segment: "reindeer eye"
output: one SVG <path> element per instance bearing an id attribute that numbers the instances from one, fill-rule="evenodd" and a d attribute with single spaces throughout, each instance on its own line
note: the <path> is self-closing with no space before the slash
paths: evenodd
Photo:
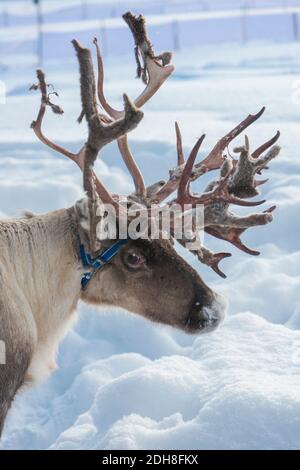
<path id="1" fill-rule="evenodd" d="M 125 261 L 126 263 L 129 267 L 134 268 L 138 268 L 144 264 L 145 260 L 144 256 L 136 252 L 130 252 L 126 254 Z"/>

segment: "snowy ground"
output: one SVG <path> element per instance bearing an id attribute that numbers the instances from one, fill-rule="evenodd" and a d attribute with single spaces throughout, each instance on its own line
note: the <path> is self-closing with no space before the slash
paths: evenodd
<path id="1" fill-rule="evenodd" d="M 263 252 L 260 258 L 252 258 L 233 249 L 233 257 L 222 264 L 229 277 L 224 281 L 195 261 L 189 252 L 181 252 L 199 271 L 206 281 L 230 300 L 227 319 L 219 330 L 207 336 L 191 337 L 165 327 L 161 327 L 122 311 L 100 311 L 80 305 L 79 321 L 63 342 L 58 355 L 59 368 L 43 385 L 19 395 L 10 414 L 0 449 L 79 449 L 193 449 L 300 448 L 300 245 L 299 237 L 300 181 L 299 129 L 300 49 L 299 44 L 245 46 L 221 46 L 198 49 L 187 55 L 180 54 L 175 57 L 177 68 L 173 78 L 145 108 L 145 120 L 130 137 L 131 146 L 150 183 L 167 175 L 167 169 L 175 163 L 174 120 L 180 121 L 186 150 L 204 130 L 208 136 L 203 150 L 208 150 L 216 140 L 250 112 L 256 112 L 265 104 L 267 108 L 265 116 L 247 132 L 254 147 L 281 129 L 282 152 L 269 171 L 270 182 L 263 188 L 269 204 L 277 203 L 276 219 L 271 226 L 250 231 L 244 238 L 250 246 L 257 247 Z M 42 212 L 73 204 L 81 195 L 81 178 L 75 166 L 38 144 L 28 126 L 36 114 L 39 98 L 34 92 L 26 92 L 35 72 L 16 64 L 15 70 L 2 70 L 0 78 L 5 81 L 8 93 L 7 104 L 1 106 L 0 123 L 0 211 L 12 215 L 24 208 Z M 76 59 L 72 63 L 46 68 L 49 81 L 55 84 L 65 111 L 64 117 L 47 116 L 47 133 L 74 149 L 78 149 L 86 133 L 75 122 L 80 110 Z M 133 97 L 141 86 L 134 79 L 134 60 L 122 59 L 122 75 L 117 60 L 109 61 L 106 68 L 108 98 L 119 107 L 123 90 Z M 98 172 L 113 191 L 127 192 L 132 186 L 113 144 L 98 163 Z M 206 243 L 213 249 L 222 251 L 230 248 L 220 242 L 207 239 Z"/>

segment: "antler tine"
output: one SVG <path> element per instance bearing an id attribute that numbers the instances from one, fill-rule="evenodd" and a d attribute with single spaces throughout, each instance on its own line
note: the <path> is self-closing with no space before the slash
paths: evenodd
<path id="1" fill-rule="evenodd" d="M 38 114 L 37 119 L 31 123 L 31 127 L 40 141 L 50 148 L 63 155 L 69 158 L 73 161 L 83 170 L 83 157 L 82 159 L 83 148 L 76 154 L 71 152 L 59 145 L 55 143 L 45 136 L 42 130 L 43 119 L 45 115 L 47 106 L 49 105 L 53 108 L 49 100 L 47 90 L 47 85 L 45 80 L 45 76 L 44 72 L 39 68 L 36 73 L 38 81 L 38 85 L 34 85 L 29 89 L 40 89 L 41 93 L 41 102 Z M 59 107 L 57 114 L 63 114 L 63 110 Z"/>
<path id="2" fill-rule="evenodd" d="M 252 154 L 252 158 L 256 159 L 257 158 L 270 147 L 275 144 L 278 140 L 280 136 L 280 131 L 277 131 L 277 132 L 273 138 L 264 143 L 255 150 Z"/>
<path id="3" fill-rule="evenodd" d="M 97 64 L 98 77 L 97 82 L 97 90 L 98 98 L 100 103 L 103 108 L 111 118 L 116 119 L 120 119 L 123 115 L 123 111 L 118 111 L 111 107 L 106 100 L 104 93 L 104 70 L 103 61 L 100 49 L 98 42 L 98 38 L 94 37 L 93 42 L 95 46 L 96 50 Z"/>
<path id="4" fill-rule="evenodd" d="M 171 53 L 164 53 L 163 55 L 155 57 L 153 47 L 147 35 L 145 18 L 141 15 L 138 18 L 128 11 L 123 17 L 132 32 L 136 46 L 135 50 L 137 62 L 139 63 L 139 52 L 144 60 L 143 79 L 147 86 L 140 96 L 135 101 L 135 105 L 139 108 L 149 100 L 161 86 L 174 70 L 174 66 L 168 64 L 171 59 Z M 118 141 L 119 150 L 126 165 L 132 176 L 135 186 L 136 195 L 145 198 L 147 195 L 147 191 L 142 174 L 139 169 L 135 161 L 128 145 L 127 136 L 122 136 Z M 123 117 L 123 112 L 117 110 L 111 107 L 107 101 L 104 94 L 104 73 L 103 60 L 97 38 L 93 38 L 96 49 L 98 68 L 98 81 L 97 88 L 99 101 L 103 108 L 113 120 Z M 142 73 L 141 67 L 137 76 L 140 77 Z M 158 62 L 162 60 L 162 65 Z"/>
<path id="5" fill-rule="evenodd" d="M 146 197 L 146 188 L 143 176 L 136 163 L 130 150 L 128 143 L 127 135 L 124 136 L 120 137 L 117 141 L 120 152 L 129 172 L 130 172 L 134 182 L 136 195 L 140 197 Z"/>
<path id="6" fill-rule="evenodd" d="M 242 229 L 233 228 L 217 226 L 212 227 L 208 227 L 204 229 L 209 234 L 215 237 L 229 242 L 237 248 L 246 253 L 253 256 L 257 256 L 261 253 L 259 251 L 251 249 L 248 247 L 241 241 L 240 236 L 244 231 L 245 233 L 246 228 Z"/>
<path id="7" fill-rule="evenodd" d="M 267 178 L 263 180 L 256 180 L 254 181 L 254 185 L 255 187 L 260 186 L 268 182 L 270 180 Z"/>
<path id="8" fill-rule="evenodd" d="M 222 278 L 226 278 L 225 273 L 220 269 L 219 264 L 223 259 L 227 258 L 232 256 L 232 254 L 227 252 L 214 253 L 205 246 L 201 245 L 198 249 L 194 250 L 190 250 L 192 254 L 194 254 L 202 264 L 204 264 L 210 267 Z M 179 239 L 178 241 L 184 248 L 188 248 L 187 245 L 189 241 L 184 239 Z"/>
<path id="9" fill-rule="evenodd" d="M 201 145 L 205 137 L 204 133 L 197 141 L 190 154 L 186 163 L 179 183 L 177 197 L 176 202 L 182 205 L 190 201 L 189 189 L 191 173 L 193 169 L 195 161 Z"/>
<path id="10" fill-rule="evenodd" d="M 78 58 L 80 70 L 81 97 L 82 101 L 83 111 L 87 121 L 90 133 L 89 139 L 94 141 L 96 147 L 101 148 L 108 143 L 118 138 L 136 127 L 143 117 L 143 112 L 137 109 L 135 105 L 131 102 L 126 94 L 123 95 L 124 107 L 123 118 L 110 123 L 103 123 L 100 116 L 97 111 L 96 92 L 95 80 L 91 55 L 90 50 L 81 46 L 77 40 L 73 40 L 72 42 Z"/>
<path id="11" fill-rule="evenodd" d="M 234 172 L 234 167 L 226 161 L 223 165 L 226 163 L 226 173 L 221 177 L 219 181 L 214 184 L 214 187 L 200 195 L 191 195 L 188 190 L 190 181 L 190 178 L 183 174 L 179 186 L 177 199 L 175 201 L 171 201 L 171 205 L 174 202 L 178 203 L 182 205 L 186 204 L 190 204 L 194 207 L 198 204 L 210 205 L 215 202 L 219 202 L 227 204 L 232 204 L 249 207 L 256 206 L 264 203 L 266 200 L 256 201 L 246 201 L 229 193 L 227 186 L 230 177 Z M 189 158 L 190 158 L 199 142 L 198 141 Z M 192 171 L 189 166 L 188 171 Z"/>
<path id="12" fill-rule="evenodd" d="M 208 171 L 220 168 L 224 160 L 223 152 L 232 140 L 233 140 L 247 128 L 261 117 L 265 110 L 265 107 L 261 107 L 263 108 L 257 113 L 253 115 L 249 114 L 246 118 L 227 134 L 223 137 L 222 137 L 204 160 L 196 165 L 196 169 L 202 166 L 207 166 Z"/>
<path id="13" fill-rule="evenodd" d="M 95 82 L 93 68 L 89 50 L 82 47 L 77 40 L 73 40 L 72 43 L 77 54 L 80 68 L 80 84 L 82 107 L 83 113 L 88 123 L 89 131 L 88 141 L 85 147 L 85 154 L 83 172 L 83 177 L 84 189 L 89 197 L 89 200 L 94 202 L 95 198 L 95 189 L 93 179 L 93 169 L 99 150 L 104 144 L 104 142 L 99 142 L 95 135 L 96 120 L 98 116 L 97 111 L 95 97 Z M 104 203 L 114 203 L 113 198 L 103 184 L 99 181 L 100 185 L 98 195 Z M 94 211 L 90 210 L 90 215 L 94 214 Z M 98 117 L 98 121 L 100 125 L 100 120 Z"/>
<path id="14" fill-rule="evenodd" d="M 264 106 L 259 112 L 253 115 L 249 115 L 233 129 L 219 140 L 206 158 L 200 162 L 196 164 L 192 170 L 190 177 L 190 181 L 194 181 L 208 171 L 219 169 L 224 162 L 225 157 L 223 153 L 225 149 L 231 141 L 241 133 L 249 126 L 261 117 L 265 110 Z M 178 187 L 182 172 L 181 166 L 177 166 L 175 169 L 170 171 L 170 178 L 158 191 L 153 197 L 153 201 L 157 202 L 161 202 L 172 194 Z M 177 131 L 176 127 L 176 134 L 178 137 Z"/>
<path id="15" fill-rule="evenodd" d="M 177 167 L 174 171 L 170 170 L 170 177 L 168 181 L 161 185 L 157 185 L 157 191 L 155 191 L 151 194 L 151 198 L 152 202 L 156 203 L 160 203 L 173 193 L 178 187 L 182 173 L 182 168 L 185 162 L 182 144 L 182 140 L 181 133 L 179 126 L 177 122 L 175 122 L 176 143 L 177 153 Z"/>
<path id="16" fill-rule="evenodd" d="M 219 264 L 223 259 L 227 258 L 232 256 L 232 254 L 227 252 L 222 252 L 220 253 L 212 253 L 212 255 L 210 263 L 208 264 L 216 273 L 217 274 L 224 279 L 227 277 L 225 273 L 220 269 Z"/>
<path id="17" fill-rule="evenodd" d="M 248 140 L 245 145 L 234 149 L 235 152 L 241 154 L 235 168 L 234 173 L 228 185 L 228 189 L 231 195 L 240 197 L 241 198 L 253 197 L 259 194 L 258 186 L 265 183 L 267 181 L 256 181 L 255 176 L 258 171 L 266 167 L 267 163 L 276 157 L 280 151 L 280 147 L 277 145 L 273 145 L 265 155 L 260 156 L 260 154 L 278 140 L 278 133 L 271 139 L 262 145 L 254 152 L 256 157 L 254 159 L 250 152 Z"/>
<path id="18" fill-rule="evenodd" d="M 138 53 L 140 53 L 144 61 L 144 69 L 139 67 L 138 77 L 140 79 L 143 69 L 147 76 L 143 75 L 145 84 L 147 85 L 143 92 L 135 99 L 134 103 L 136 107 L 140 108 L 155 94 L 165 81 L 173 72 L 175 67 L 169 64 L 172 54 L 168 52 L 159 56 L 155 56 L 153 47 L 148 37 L 146 29 L 146 20 L 142 14 L 137 17 L 130 12 L 123 14 L 123 18 L 128 25 L 133 35 L 136 49 L 136 59 L 138 60 Z M 105 99 L 103 85 L 104 87 L 103 78 L 104 74 L 102 57 L 98 43 L 97 38 L 94 38 L 94 43 L 96 47 L 98 66 L 98 97 L 101 104 L 106 112 L 115 119 L 122 117 L 123 112 L 115 109 L 110 106 Z M 162 65 L 158 62 L 161 61 Z"/>
<path id="19" fill-rule="evenodd" d="M 42 126 L 44 115 L 45 117 L 46 107 L 49 105 L 53 108 L 54 105 L 50 104 L 49 103 L 49 99 L 47 93 L 47 85 L 45 79 L 45 74 L 41 69 L 37 70 L 38 85 L 33 85 L 31 89 L 41 89 L 41 102 L 39 111 L 37 119 L 31 123 L 31 127 L 40 141 L 50 148 L 63 155 L 69 158 L 77 164 L 82 171 L 84 171 L 85 153 L 85 144 L 78 153 L 73 153 L 69 151 L 57 144 L 52 141 L 45 136 L 42 130 Z M 93 172 L 93 177 L 96 190 L 98 194 L 105 193 L 105 200 L 109 200 L 109 194 L 95 174 Z M 63 110 L 62 112 L 56 112 L 56 114 L 62 114 Z"/>
<path id="20" fill-rule="evenodd" d="M 179 126 L 177 122 L 175 122 L 176 141 L 177 151 L 177 166 L 179 167 L 185 163 L 184 155 L 183 150 L 182 143 L 182 139 L 180 130 Z"/>
<path id="21" fill-rule="evenodd" d="M 100 149 L 105 145 L 119 138 L 136 127 L 143 117 L 143 113 L 136 108 L 130 101 L 126 94 L 124 97 L 124 117 L 107 124 L 102 122 L 97 110 L 95 80 L 90 50 L 81 46 L 75 39 L 72 42 L 77 54 L 80 70 L 80 74 L 81 96 L 83 111 L 87 121 L 89 130 L 88 140 L 86 146 L 86 154 L 93 154 L 95 159 Z M 86 157 L 85 162 L 90 159 Z"/>
<path id="22" fill-rule="evenodd" d="M 135 191 L 138 196 L 145 197 L 146 195 L 146 189 L 144 181 L 143 176 L 136 163 L 131 152 L 128 144 L 128 140 L 126 134 L 117 140 L 119 149 L 122 157 L 125 163 L 127 168 L 131 175 L 133 179 L 135 187 Z M 94 38 L 94 43 L 96 47 L 96 51 L 98 68 L 98 78 L 97 87 L 98 97 L 99 101 L 103 108 L 113 120 L 119 119 L 123 117 L 123 112 L 119 112 L 112 108 L 106 100 L 104 93 L 104 70 L 102 57 L 99 45 L 98 44 L 97 38 Z"/>
<path id="23" fill-rule="evenodd" d="M 152 45 L 147 35 L 145 18 L 141 15 L 137 17 L 129 12 L 122 16 L 130 28 L 135 40 L 137 62 L 139 51 L 142 56 L 144 61 L 144 69 L 147 79 L 144 77 L 144 82 L 148 82 L 146 88 L 140 96 L 135 101 L 135 106 L 140 107 L 150 99 L 174 70 L 174 66 L 166 64 L 171 60 L 171 53 L 166 53 L 161 56 L 155 57 Z M 123 136 L 118 141 L 119 150 L 126 165 L 132 176 L 135 186 L 135 191 L 138 196 L 146 197 L 147 192 L 142 174 L 139 169 L 133 157 L 128 145 L 127 137 Z M 104 73 L 103 60 L 97 38 L 93 38 L 96 49 L 98 68 L 98 83 L 97 88 L 99 101 L 103 108 L 112 119 L 118 119 L 122 117 L 123 113 L 111 107 L 107 101 L 104 94 Z M 141 77 L 141 69 L 137 76 Z M 158 64 L 160 59 L 163 64 Z"/>
<path id="24" fill-rule="evenodd" d="M 138 78 L 142 77 L 143 82 L 147 85 L 145 89 L 135 101 L 136 106 L 141 107 L 152 97 L 161 86 L 167 78 L 171 75 L 175 68 L 170 62 L 172 58 L 172 54 L 170 52 L 166 52 L 158 56 L 155 55 L 152 45 L 148 37 L 146 27 L 146 21 L 143 15 L 135 16 L 131 12 L 127 12 L 123 16 L 124 21 L 126 22 L 132 32 L 135 43 L 135 55 L 137 63 L 137 74 Z M 139 59 L 139 53 L 142 57 L 144 67 L 142 69 Z"/>

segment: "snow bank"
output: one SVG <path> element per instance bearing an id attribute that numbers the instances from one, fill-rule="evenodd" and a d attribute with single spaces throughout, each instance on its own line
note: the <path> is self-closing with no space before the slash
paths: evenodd
<path id="1" fill-rule="evenodd" d="M 200 338 L 193 343 L 192 352 L 185 357 L 179 356 L 166 357 L 138 369 L 99 389 L 92 406 L 86 414 L 79 417 L 72 427 L 59 436 L 52 448 L 67 448 L 72 446 L 72 435 L 78 435 L 84 423 L 102 430 L 83 438 L 83 447 L 114 449 L 122 448 L 153 449 L 234 449 L 269 448 L 297 448 L 299 444 L 300 406 L 299 359 L 300 333 L 296 332 L 292 340 L 283 327 L 273 327 L 253 314 L 241 314 L 230 319 L 220 331 L 212 337 Z M 114 402 L 113 412 L 108 406 Z M 284 373 L 288 363 L 289 374 Z"/>
<path id="2" fill-rule="evenodd" d="M 6 448 L 103 449 L 224 449 L 279 448 L 290 449 L 299 447 L 300 411 L 300 333 L 279 325 L 274 325 L 251 313 L 243 313 L 231 317 L 216 333 L 191 340 L 183 336 L 174 341 L 173 332 L 150 325 L 144 320 L 119 313 L 102 313 L 84 313 L 79 324 L 64 343 L 60 357 L 61 369 L 38 390 L 30 391 L 17 401 L 10 417 L 9 428 L 2 445 Z M 184 344 L 179 346 L 180 338 Z"/>
<path id="3" fill-rule="evenodd" d="M 291 449 L 300 447 L 300 298 L 300 251 L 298 214 L 300 209 L 300 162 L 296 144 L 299 132 L 299 104 L 292 99 L 294 85 L 300 71 L 299 46 L 295 44 L 237 48 L 227 46 L 203 48 L 175 58 L 177 66 L 175 75 L 154 100 L 146 106 L 144 121 L 130 138 L 131 146 L 146 175 L 147 183 L 161 178 L 175 162 L 175 145 L 173 121 L 180 120 L 185 150 L 190 149 L 199 135 L 205 130 L 207 137 L 202 154 L 219 138 L 250 112 L 255 112 L 263 105 L 268 106 L 265 116 L 248 131 L 253 148 L 272 136 L 280 128 L 282 152 L 269 171 L 270 180 L 263 189 L 270 205 L 279 205 L 273 225 L 251 230 L 244 238 L 249 245 L 261 249 L 261 258 L 249 257 L 232 249 L 233 257 L 223 263 L 228 280 L 218 279 L 214 273 L 196 262 L 193 255 L 182 249 L 181 254 L 198 269 L 205 281 L 224 294 L 230 302 L 227 320 L 216 332 L 206 336 L 192 337 L 120 311 L 98 311 L 81 305 L 78 323 L 62 343 L 58 358 L 59 368 L 43 385 L 19 395 L 9 416 L 0 449 L 24 448 L 78 449 L 147 449 L 276 448 Z M 28 93 L 24 82 L 32 83 L 33 70 L 24 70 L 18 75 L 4 69 L 1 79 L 6 80 L 8 92 L 7 102 L 0 115 L 0 210 L 10 215 L 21 209 L 44 211 L 71 204 L 81 195 L 81 177 L 74 165 L 37 143 L 29 126 L 36 113 L 39 97 Z M 65 67 L 65 73 L 52 67 L 46 71 L 49 79 L 60 93 L 60 102 L 66 111 L 64 117 L 47 115 L 45 130 L 49 136 L 73 149 L 79 149 L 86 133 L 75 122 L 79 112 L 77 66 L 75 62 Z M 123 91 L 134 97 L 141 86 L 132 79 L 134 63 L 123 64 L 121 81 L 117 62 L 106 63 L 107 95 L 113 106 L 120 106 Z M 96 170 L 113 191 L 128 192 L 132 186 L 115 147 L 106 148 Z M 207 239 L 206 244 L 217 250 L 230 248 L 219 241 Z"/>

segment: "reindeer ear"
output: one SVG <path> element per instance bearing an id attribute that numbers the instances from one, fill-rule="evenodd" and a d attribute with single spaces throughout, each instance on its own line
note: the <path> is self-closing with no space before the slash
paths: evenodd
<path id="1" fill-rule="evenodd" d="M 88 197 L 86 197 L 76 202 L 75 206 L 75 210 L 78 226 L 78 230 L 81 242 L 84 244 L 92 255 L 103 249 L 103 246 L 107 240 L 117 239 L 119 230 L 118 221 L 118 217 L 114 207 L 111 205 L 103 204 L 99 198 L 97 198 L 97 207 L 95 210 L 96 213 L 94 222 L 95 229 L 95 233 L 91 241 L 91 235 L 90 210 Z"/>
<path id="2" fill-rule="evenodd" d="M 90 223 L 89 219 L 90 217 L 89 215 L 88 198 L 86 197 L 75 203 L 75 210 L 79 226 L 84 231 L 88 231 L 90 228 Z"/>
<path id="3" fill-rule="evenodd" d="M 78 231 L 81 243 L 83 243 L 91 254 L 95 249 L 91 246 L 91 229 L 90 218 L 89 201 L 87 196 L 75 203 L 75 212 L 77 220 L 78 226 Z M 101 250 L 101 243 L 97 241 L 97 250 Z"/>

